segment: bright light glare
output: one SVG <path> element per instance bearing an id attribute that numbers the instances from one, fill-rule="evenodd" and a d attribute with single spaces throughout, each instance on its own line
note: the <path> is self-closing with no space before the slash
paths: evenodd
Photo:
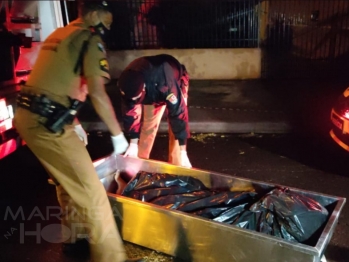
<path id="1" fill-rule="evenodd" d="M 94 167 L 96 167 L 104 162 L 105 162 L 105 158 L 98 160 L 94 162 L 93 163 Z"/>
<path id="2" fill-rule="evenodd" d="M 12 124 L 12 119 L 7 119 L 3 121 L 0 124 L 0 135 L 3 131 L 4 132 L 8 130 L 12 129 L 13 125 Z"/>
<path id="3" fill-rule="evenodd" d="M 0 99 L 0 121 L 2 121 L 9 118 L 9 114 L 6 104 L 6 100 L 4 99 Z"/>
<path id="4" fill-rule="evenodd" d="M 10 140 L 0 145 L 0 159 L 1 159 L 7 156 L 13 152 L 17 149 L 17 143 L 15 139 L 10 139 Z"/>
<path id="5" fill-rule="evenodd" d="M 344 117 L 347 119 L 349 119 L 349 110 L 346 110 L 344 113 Z"/>
<path id="6" fill-rule="evenodd" d="M 9 105 L 8 107 L 7 105 L 9 116 L 12 120 L 14 118 L 14 114 L 12 105 Z"/>

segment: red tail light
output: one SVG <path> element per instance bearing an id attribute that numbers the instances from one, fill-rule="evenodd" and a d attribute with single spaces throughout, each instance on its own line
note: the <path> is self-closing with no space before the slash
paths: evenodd
<path id="1" fill-rule="evenodd" d="M 13 109 L 11 105 L 9 106 L 6 105 L 6 101 L 3 97 L 3 99 L 0 99 L 0 133 L 4 132 L 12 128 Z"/>

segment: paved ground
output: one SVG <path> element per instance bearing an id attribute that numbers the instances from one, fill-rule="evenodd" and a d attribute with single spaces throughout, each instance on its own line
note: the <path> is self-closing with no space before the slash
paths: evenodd
<path id="1" fill-rule="evenodd" d="M 315 130 L 320 129 L 325 130 L 329 129 L 329 114 L 332 106 L 336 99 L 349 84 L 349 79 L 323 80 L 313 80 L 263 80 L 217 81 L 195 80 L 191 81 L 189 96 L 189 115 L 191 132 L 198 133 L 202 132 L 231 133 L 272 133 L 303 132 L 303 128 Z M 87 104 L 81 113 L 80 118 L 85 128 L 90 131 L 99 130 L 105 131 L 107 129 L 95 113 L 91 105 Z M 120 94 L 116 87 L 116 80 L 106 87 L 118 116 L 120 117 Z M 160 132 L 167 132 L 167 124 L 164 118 L 159 128 Z"/>
<path id="2" fill-rule="evenodd" d="M 189 108 L 190 128 L 192 132 L 214 132 L 233 133 L 256 132 L 278 133 L 289 132 L 291 128 L 287 120 L 287 117 L 278 104 L 277 98 L 272 95 L 265 87 L 263 82 L 250 80 L 248 81 L 208 81 L 192 80 L 189 93 Z M 88 104 L 80 115 L 84 125 L 87 130 L 106 130 L 105 126 L 95 114 L 91 106 Z M 111 98 L 117 113 L 120 117 L 120 95 L 116 87 L 116 81 L 114 81 L 106 87 Z M 160 126 L 160 132 L 167 132 L 167 124 L 164 120 Z"/>
<path id="3" fill-rule="evenodd" d="M 328 130 L 329 126 L 329 116 L 331 108 L 336 99 L 349 85 L 349 79 L 343 78 L 341 79 L 319 79 L 257 80 L 191 80 L 189 94 L 189 115 L 191 132 L 200 133 L 200 132 L 233 133 L 276 133 L 303 132 L 305 128 L 310 131 Z M 80 119 L 87 131 L 106 131 L 106 127 L 96 114 L 90 103 L 88 101 L 80 114 Z M 113 80 L 106 88 L 119 118 L 121 117 L 121 102 L 120 93 L 116 87 L 117 80 Z M 20 89 L 15 85 L 0 86 L 0 97 L 6 96 L 13 101 L 13 94 Z M 167 132 L 167 125 L 165 117 L 159 128 L 159 132 Z"/>

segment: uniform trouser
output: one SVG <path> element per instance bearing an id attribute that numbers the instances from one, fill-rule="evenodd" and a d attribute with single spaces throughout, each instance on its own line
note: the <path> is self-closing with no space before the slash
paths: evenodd
<path id="1" fill-rule="evenodd" d="M 55 134 L 48 131 L 42 125 L 38 123 L 40 117 L 22 108 L 18 108 L 15 116 L 14 123 L 20 135 L 30 149 L 37 157 L 48 172 L 51 177 L 60 184 L 57 188 L 57 196 L 63 212 L 62 223 L 62 242 L 74 242 L 80 233 L 88 232 L 92 261 L 97 262 L 120 262 L 126 260 L 126 255 L 123 243 L 117 229 L 111 207 L 104 188 L 98 177 L 93 165 L 92 161 L 83 143 L 76 134 L 72 126 L 68 126 L 65 130 L 63 134 Z"/>
<path id="2" fill-rule="evenodd" d="M 150 155 L 159 126 L 161 119 L 166 108 L 165 104 L 164 106 L 143 105 L 143 119 L 140 136 L 138 156 L 142 158 L 148 159 Z M 176 140 L 174 135 L 171 129 L 170 125 L 168 125 L 169 137 L 169 149 L 168 162 L 177 165 L 181 165 L 180 156 L 180 149 L 179 145 L 178 140 Z"/>

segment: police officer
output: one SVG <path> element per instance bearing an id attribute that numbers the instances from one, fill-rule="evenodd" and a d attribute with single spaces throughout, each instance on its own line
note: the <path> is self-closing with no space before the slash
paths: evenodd
<path id="1" fill-rule="evenodd" d="M 88 152 L 85 147 L 86 141 L 86 134 L 75 118 L 77 112 L 85 98 L 87 92 L 96 111 L 109 129 L 114 147 L 114 153 L 119 154 L 125 152 L 128 145 L 116 118 L 109 98 L 105 91 L 104 86 L 105 81 L 109 79 L 108 66 L 101 38 L 97 33 L 102 25 L 109 29 L 112 22 L 112 16 L 106 1 L 87 1 L 81 5 L 79 18 L 63 28 L 58 28 L 44 42 L 27 83 L 22 87 L 18 100 L 18 108 L 15 115 L 14 123 L 20 135 L 48 172 L 57 185 L 57 196 L 62 209 L 62 238 L 64 250 L 70 250 L 79 245 L 80 238 L 87 234 L 92 260 L 96 262 L 110 262 L 133 261 L 127 259 L 123 243 L 117 229 L 112 211 L 104 188 L 98 177 Z M 85 144 L 80 139 L 84 140 Z"/>
<path id="2" fill-rule="evenodd" d="M 124 156 L 137 157 L 148 159 L 151 151 L 158 128 L 163 114 L 166 108 L 169 125 L 169 157 L 168 161 L 173 164 L 191 168 L 191 164 L 187 155 L 186 147 L 186 143 L 189 136 L 187 100 L 188 95 L 189 77 L 185 67 L 177 59 L 170 55 L 166 54 L 140 57 L 132 62 L 124 69 L 119 78 L 118 83 L 123 99 L 124 111 L 123 118 L 124 130 L 130 137 L 130 144 Z"/>

